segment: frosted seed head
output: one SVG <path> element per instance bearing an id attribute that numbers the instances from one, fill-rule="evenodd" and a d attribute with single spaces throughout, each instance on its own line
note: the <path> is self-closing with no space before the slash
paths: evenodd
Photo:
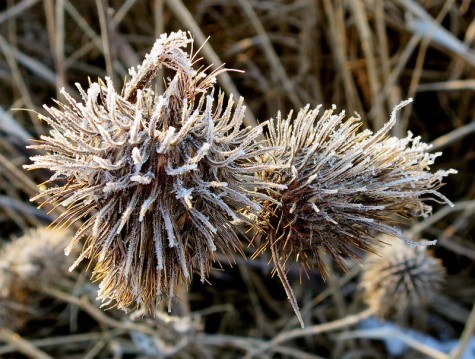
<path id="1" fill-rule="evenodd" d="M 20 308 L 36 308 L 44 297 L 36 290 L 40 286 L 47 285 L 51 283 L 58 284 L 66 279 L 66 271 L 72 260 L 63 254 L 63 249 L 71 238 L 71 233 L 64 230 L 53 230 L 41 227 L 35 230 L 30 230 L 22 236 L 11 241 L 0 249 L 0 327 L 5 327 L 11 330 L 16 330 L 22 327 L 30 312 Z"/>
<path id="2" fill-rule="evenodd" d="M 332 255 L 337 262 L 342 262 L 342 255 L 357 257 L 360 249 L 369 250 L 376 241 L 373 233 L 399 233 L 387 223 L 393 223 L 393 214 L 404 217 L 429 214 L 431 208 L 424 203 L 430 199 L 439 200 L 450 204 L 449 200 L 436 190 L 442 185 L 443 178 L 455 172 L 440 170 L 434 173 L 429 172 L 428 157 L 433 161 L 434 155 L 426 153 L 427 145 L 410 136 L 402 139 L 386 136 L 396 120 L 397 111 L 412 100 L 407 100 L 395 107 L 388 123 L 375 133 L 367 130 L 358 133 L 360 120 L 355 118 L 344 119 L 344 113 L 334 114 L 336 107 L 326 111 L 317 119 L 318 112 L 303 108 L 294 119 L 278 117 L 270 123 L 269 141 L 275 150 L 260 159 L 274 164 L 289 163 L 288 169 L 264 172 L 264 180 L 287 186 L 285 190 L 268 192 L 279 204 L 269 203 L 269 207 L 264 208 L 264 216 L 277 233 L 275 238 L 289 238 L 278 242 L 283 244 L 279 251 L 285 262 L 289 258 L 295 259 L 299 256 L 304 267 L 320 266 L 319 248 Z M 269 246 L 269 242 L 264 241 L 258 252 Z M 313 238 L 312 244 L 307 240 Z"/>
<path id="3" fill-rule="evenodd" d="M 400 317 L 408 308 L 426 305 L 437 295 L 445 278 L 445 270 L 440 261 L 429 254 L 426 246 L 410 246 L 394 237 L 384 236 L 380 240 L 386 244 L 378 250 L 379 254 L 369 254 L 363 264 L 363 273 L 361 279 L 360 286 L 363 292 L 365 302 L 380 316 L 386 316 L 394 312 Z"/>
<path id="4" fill-rule="evenodd" d="M 126 81 L 121 92 L 116 92 L 110 79 L 91 83 L 88 89 L 80 91 L 83 100 L 78 103 L 64 91 L 65 103 L 57 102 L 57 107 L 45 107 L 52 130 L 36 148 L 45 152 L 33 158 L 29 169 L 45 168 L 51 170 L 54 178 L 63 178 L 67 184 L 54 185 L 38 196 L 55 204 L 70 204 L 64 216 L 57 220 L 72 222 L 91 216 L 78 231 L 74 241 L 87 240 L 84 250 L 72 267 L 86 258 L 95 258 L 93 277 L 101 280 L 98 297 L 106 303 L 113 303 L 123 309 L 138 306 L 153 314 L 156 310 L 162 297 L 171 304 L 178 284 L 190 282 L 193 272 L 199 272 L 203 281 L 216 258 L 214 251 L 223 251 L 228 258 L 232 258 L 234 251 L 242 252 L 237 226 L 231 222 L 237 218 L 252 226 L 250 215 L 257 215 L 266 197 L 263 193 L 267 183 L 255 177 L 254 173 L 265 170 L 268 165 L 251 161 L 257 154 L 266 150 L 257 138 L 262 129 L 241 129 L 244 115 L 243 100 L 239 101 L 234 110 L 232 99 L 227 106 L 224 95 L 215 96 L 215 78 L 223 69 L 209 74 L 193 69 L 194 61 L 186 48 L 193 40 L 186 33 L 179 31 L 159 38 L 141 65 L 129 70 L 131 78 Z M 154 94 L 152 82 L 163 66 L 173 72 L 163 94 Z"/>
<path id="5" fill-rule="evenodd" d="M 403 139 L 387 136 L 396 119 L 397 111 L 407 104 L 409 99 L 395 107 L 388 122 L 376 133 L 368 130 L 360 131 L 361 119 L 353 117 L 345 120 L 343 111 L 335 115 L 336 107 L 326 111 L 318 118 L 318 110 L 310 111 L 308 107 L 300 110 L 294 118 L 278 116 L 269 122 L 268 140 L 273 150 L 260 158 L 261 162 L 275 165 L 288 164 L 287 168 L 264 171 L 262 180 L 285 186 L 281 191 L 275 187 L 265 193 L 275 201 L 267 201 L 263 208 L 261 224 L 263 239 L 256 251 L 256 255 L 265 251 L 275 252 L 272 257 L 277 268 L 293 261 L 299 262 L 303 271 L 314 268 L 324 275 L 322 253 L 328 253 L 338 265 L 344 266 L 345 257 L 360 259 L 361 250 L 372 251 L 378 240 L 375 236 L 379 233 L 395 235 L 404 240 L 403 236 L 394 225 L 394 217 L 424 216 L 431 212 L 431 207 L 425 203 L 430 200 L 452 203 L 438 191 L 444 178 L 455 171 L 440 170 L 432 174 L 429 170 L 436 156 L 427 152 L 427 145 L 410 135 Z M 291 302 L 295 304 L 295 299 L 285 279 L 281 279 Z"/>

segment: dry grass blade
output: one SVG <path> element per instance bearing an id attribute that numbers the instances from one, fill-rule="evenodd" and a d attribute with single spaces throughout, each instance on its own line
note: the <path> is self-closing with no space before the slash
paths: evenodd
<path id="1" fill-rule="evenodd" d="M 288 78 L 287 74 L 272 45 L 268 35 L 249 1 L 247 0 L 239 0 L 240 4 L 249 18 L 252 25 L 255 29 L 258 35 L 261 37 L 265 55 L 278 76 L 294 107 L 299 108 L 303 105 L 299 98 L 298 98 L 292 81 Z"/>
<path id="2" fill-rule="evenodd" d="M 460 338 L 460 342 L 450 353 L 448 357 L 450 359 L 458 359 L 462 358 L 469 343 L 472 338 L 472 336 L 475 332 L 475 302 L 468 318 L 464 329 Z"/>
<path id="3" fill-rule="evenodd" d="M 54 220 L 53 216 L 49 215 L 43 211 L 30 205 L 26 204 L 22 201 L 15 199 L 6 196 L 0 195 L 0 208 L 9 208 L 15 213 L 25 217 L 33 218 L 37 218 L 39 220 L 30 220 L 31 223 L 38 226 L 41 224 L 41 221 L 46 222 L 50 222 Z"/>
<path id="4" fill-rule="evenodd" d="M 10 344 L 14 345 L 18 351 L 32 358 L 37 359 L 54 359 L 46 353 L 42 351 L 35 346 L 30 342 L 19 335 L 6 328 L 0 328 L 0 340 Z"/>
<path id="5" fill-rule="evenodd" d="M 54 85 L 56 85 L 57 81 L 57 74 L 51 70 L 39 61 L 33 58 L 28 56 L 24 53 L 10 46 L 9 50 L 13 55 L 18 63 L 22 65 L 47 83 Z M 69 90 L 73 88 L 68 85 L 64 86 Z"/>
<path id="6" fill-rule="evenodd" d="M 5 39 L 0 35 L 0 47 L 5 57 L 10 68 L 13 79 L 16 86 L 22 95 L 26 106 L 31 109 L 35 109 L 33 102 L 29 89 L 25 82 L 22 74 L 16 61 L 11 47 Z M 36 115 L 31 112 L 27 112 L 30 118 L 37 133 L 41 133 L 41 128 L 36 121 Z"/>
<path id="7" fill-rule="evenodd" d="M 395 328 L 379 328 L 373 329 L 352 331 L 339 335 L 338 338 L 340 340 L 345 340 L 357 338 L 378 339 L 386 339 L 384 338 L 398 339 L 411 348 L 423 354 L 428 358 L 437 359 L 448 359 L 448 356 L 444 353 L 427 345 L 416 340 L 402 331 Z"/>
<path id="8" fill-rule="evenodd" d="M 475 130 L 475 121 L 465 125 L 458 128 L 439 137 L 432 141 L 431 144 L 432 146 L 430 150 L 433 151 L 437 151 L 451 145 L 455 142 L 460 140 L 465 137 L 472 134 Z"/>
<path id="9" fill-rule="evenodd" d="M 360 36 L 361 46 L 364 54 L 366 67 L 373 105 L 373 111 L 374 117 L 373 122 L 375 128 L 381 128 L 384 123 L 384 119 L 387 118 L 387 114 L 377 96 L 380 91 L 380 74 L 376 73 L 377 69 L 375 55 L 375 51 L 370 30 L 363 3 L 359 1 L 350 1 L 349 4 L 352 10 Z"/>
<path id="10" fill-rule="evenodd" d="M 331 0 L 323 0 L 323 5 L 325 13 L 329 20 L 329 23 L 333 25 L 329 27 L 329 30 L 332 43 L 340 45 L 338 46 L 332 46 L 331 50 L 334 54 L 334 56 L 337 66 L 338 71 L 343 80 L 343 86 L 347 103 L 350 110 L 359 113 L 363 113 L 363 106 L 357 90 L 352 76 L 347 65 L 347 57 L 344 50 L 347 46 L 347 42 L 345 28 L 345 24 L 343 16 L 342 2 L 338 1 L 334 6 Z"/>
<path id="11" fill-rule="evenodd" d="M 109 78 L 115 83 L 115 76 L 113 66 L 114 61 L 113 56 L 113 50 L 111 44 L 110 39 L 112 35 L 111 30 L 112 22 L 109 18 L 109 13 L 107 9 L 107 2 L 104 0 L 96 0 L 96 5 L 98 9 L 99 19 L 101 30 L 102 48 L 104 52 L 104 56 L 106 63 L 106 71 Z"/>
<path id="12" fill-rule="evenodd" d="M 18 183 L 21 188 L 23 189 L 26 194 L 30 196 L 34 196 L 38 189 L 36 184 L 27 176 L 26 176 L 24 172 L 19 170 L 11 161 L 0 153 L 0 167 L 3 173 L 8 179 L 14 183 Z"/>
<path id="13" fill-rule="evenodd" d="M 33 6 L 41 0 L 22 0 L 22 1 L 10 7 L 6 10 L 4 12 L 0 13 L 0 24 L 1 24 L 6 21 L 14 19 L 17 16 L 21 14 L 29 8 Z"/>
<path id="14" fill-rule="evenodd" d="M 430 217 L 421 222 L 414 225 L 409 232 L 409 237 L 417 237 L 417 235 L 429 227 L 433 225 L 439 221 L 446 216 L 456 211 L 467 210 L 475 210 L 475 200 L 469 200 L 467 201 L 456 202 L 453 206 L 446 206 L 441 209 L 435 213 Z"/>
<path id="15" fill-rule="evenodd" d="M 435 91 L 455 91 L 464 90 L 475 91 L 475 80 L 471 79 L 465 80 L 457 80 L 442 82 L 435 82 L 429 83 L 419 84 L 417 90 L 418 92 Z"/>
<path id="16" fill-rule="evenodd" d="M 438 21 L 433 19 L 419 4 L 411 0 L 397 0 L 398 3 L 402 5 L 405 9 L 414 15 L 420 18 L 418 19 L 409 19 L 408 24 L 409 29 L 420 36 L 429 38 L 433 41 L 462 57 L 462 58 L 473 66 L 475 66 L 475 52 L 468 47 L 440 25 Z M 452 0 L 444 4 L 449 9 L 451 6 Z"/>
<path id="17" fill-rule="evenodd" d="M 221 68 L 224 65 L 214 50 L 208 42 L 206 37 L 203 33 L 191 14 L 181 0 L 166 0 L 167 4 L 181 21 L 185 28 L 189 28 L 201 50 L 200 51 L 203 55 L 208 63 L 213 65 L 217 69 Z M 235 98 L 241 97 L 240 93 L 227 73 L 223 73 L 218 80 L 223 89 L 230 95 L 232 94 Z M 246 114 L 245 125 L 254 127 L 258 124 L 253 114 L 250 109 L 246 106 Z"/>
<path id="18" fill-rule="evenodd" d="M 23 127 L 0 106 L 0 130 L 1 130 L 13 137 L 16 137 L 20 139 L 26 144 L 32 137 Z"/>
<path id="19" fill-rule="evenodd" d="M 434 33 L 431 31 L 424 33 L 416 32 L 417 35 L 422 37 L 422 40 L 417 57 L 415 66 L 408 91 L 408 96 L 412 97 L 415 96 L 422 74 L 423 67 L 429 45 L 433 39 Z M 455 2 L 455 0 L 447 0 L 435 19 L 433 19 L 427 14 L 421 15 L 423 11 L 416 11 L 428 21 L 431 21 L 432 27 L 437 25 L 437 29 L 442 28 L 440 24 L 447 15 Z M 410 113 L 412 106 L 410 105 L 408 109 L 404 113 L 402 120 L 402 125 L 406 128 L 410 117 Z M 403 3 L 413 3 L 408 0 L 404 0 Z M 411 9 L 412 9 L 412 5 L 408 5 Z"/>

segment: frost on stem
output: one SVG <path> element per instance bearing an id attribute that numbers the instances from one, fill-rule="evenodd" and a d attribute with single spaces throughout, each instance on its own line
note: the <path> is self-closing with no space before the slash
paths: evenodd
<path id="1" fill-rule="evenodd" d="M 248 159 L 260 155 L 262 126 L 242 129 L 244 110 L 242 98 L 236 105 L 231 97 L 225 104 L 224 95 L 213 97 L 215 78 L 223 69 L 208 74 L 193 68 L 194 58 L 183 49 L 193 41 L 183 32 L 160 36 L 141 66 L 130 70 L 131 78 L 125 84 L 121 93 L 116 92 L 110 79 L 91 83 L 87 91 L 78 86 L 83 101 L 78 102 L 62 89 L 66 103 L 56 101 L 57 107 L 44 107 L 50 116 L 39 116 L 52 127 L 49 136 L 42 136 L 39 145 L 29 146 L 46 152 L 30 159 L 34 162 L 27 169 L 47 168 L 53 171 L 49 188 L 33 199 L 43 198 L 43 203 L 66 206 L 67 211 L 56 220 L 67 225 L 78 220 L 86 220 L 72 240 L 66 252 L 82 239 L 86 239 L 82 253 L 72 268 L 84 259 L 97 260 L 93 273 L 94 278 L 101 280 L 98 296 L 107 304 L 114 304 L 124 309 L 132 305 L 143 307 L 153 313 L 163 296 L 170 304 L 178 284 L 190 281 L 194 271 L 198 272 L 204 281 L 215 258 L 215 251 L 223 252 L 229 259 L 242 249 L 233 220 L 250 221 L 240 210 L 258 215 L 261 207 L 254 199 L 263 197 L 261 193 L 267 184 L 252 175 L 264 167 Z M 153 92 L 151 82 L 163 66 L 175 71 L 175 75 L 168 80 L 165 92 L 160 95 Z"/>
<path id="2" fill-rule="evenodd" d="M 386 233 L 398 237 L 410 245 L 417 245 L 406 238 L 395 226 L 399 219 L 411 216 L 425 216 L 431 213 L 432 208 L 427 204 L 428 200 L 440 201 L 451 205 L 450 201 L 438 191 L 444 177 L 457 171 L 452 170 L 429 172 L 429 168 L 441 153 L 427 153 L 429 146 L 410 133 L 406 138 L 399 139 L 388 135 L 396 120 L 396 112 L 411 100 L 402 103 L 395 108 L 388 123 L 380 131 L 360 130 L 362 122 L 359 118 L 351 117 L 345 120 L 345 112 L 336 113 L 334 108 L 326 111 L 318 118 L 320 106 L 312 110 L 308 106 L 299 111 L 294 119 L 292 113 L 286 118 L 278 117 L 270 121 L 268 140 L 274 149 L 260 159 L 265 164 L 287 164 L 287 170 L 264 171 L 263 180 L 283 185 L 286 189 L 278 191 L 274 189 L 266 193 L 276 201 L 265 204 L 262 216 L 266 220 L 260 225 L 263 229 L 262 239 L 254 255 L 270 249 L 276 269 L 294 309 L 303 325 L 293 292 L 285 276 L 285 267 L 289 260 L 299 262 L 303 271 L 314 268 L 326 275 L 320 253 L 328 253 L 338 265 L 344 266 L 344 256 L 358 258 L 361 250 L 372 250 L 376 233 Z M 434 243 L 424 241 L 425 245 Z"/>

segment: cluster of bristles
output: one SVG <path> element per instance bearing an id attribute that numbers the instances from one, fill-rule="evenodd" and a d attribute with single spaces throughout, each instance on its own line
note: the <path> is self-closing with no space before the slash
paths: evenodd
<path id="1" fill-rule="evenodd" d="M 73 267 L 85 258 L 95 261 L 93 276 L 101 280 L 99 299 L 124 309 L 133 305 L 155 312 L 159 301 L 165 297 L 170 306 L 178 285 L 189 282 L 196 271 L 205 282 L 219 251 L 231 261 L 234 253 L 243 254 L 241 229 L 255 228 L 256 255 L 269 249 L 278 274 L 297 313 L 298 307 L 285 275 L 287 259 L 299 261 L 303 270 L 314 268 L 323 271 L 321 252 L 329 253 L 339 264 L 346 255 L 357 257 L 360 249 L 371 249 L 377 233 L 389 233 L 407 241 L 393 226 L 396 217 L 428 214 L 432 209 L 422 202 L 430 198 L 451 203 L 438 192 L 443 177 L 455 171 L 428 172 L 438 154 L 426 153 L 428 146 L 410 134 L 404 140 L 387 136 L 396 119 L 396 112 L 405 102 L 395 109 L 389 122 L 378 132 L 360 131 L 361 119 L 328 110 L 317 120 L 319 109 L 303 108 L 295 118 L 281 116 L 252 128 L 243 128 L 245 109 L 241 98 L 237 104 L 214 91 L 216 77 L 223 69 L 208 74 L 193 67 L 195 58 L 183 50 L 193 40 L 183 32 L 161 35 L 141 66 L 130 70 L 130 79 L 118 93 L 109 79 L 91 84 L 86 92 L 78 85 L 83 100 L 79 103 L 63 90 L 67 103 L 56 102 L 58 107 L 44 107 L 50 116 L 41 116 L 52 128 L 49 136 L 42 136 L 39 144 L 31 147 L 47 153 L 33 157 L 28 169 L 48 168 L 55 173 L 49 181 L 57 183 L 33 199 L 44 198 L 43 202 L 66 207 L 67 211 L 57 219 L 58 225 L 84 221 L 67 249 L 67 254 L 80 240 L 85 239 L 82 253 Z M 152 81 L 162 67 L 174 70 L 174 76 L 166 80 L 166 89 L 162 94 L 154 93 Z"/>
<path id="2" fill-rule="evenodd" d="M 429 254 L 424 246 L 411 247 L 401 241 L 392 241 L 391 236 L 384 235 L 380 238 L 382 242 L 393 244 L 383 246 L 377 254 L 373 253 L 367 256 L 360 284 L 365 302 L 378 316 L 385 317 L 393 313 L 399 320 L 404 319 L 406 310 L 416 307 L 419 311 L 421 306 L 429 304 L 437 294 L 441 287 L 445 276 L 445 269 L 440 261 Z"/>
<path id="3" fill-rule="evenodd" d="M 65 275 L 71 260 L 62 253 L 70 238 L 70 233 L 64 230 L 53 230 L 45 228 L 27 231 L 22 237 L 16 238 L 1 248 L 0 253 L 0 327 L 5 327 L 11 330 L 20 329 L 25 323 L 30 315 L 36 311 L 45 296 L 41 294 L 41 287 L 50 285 L 53 281 L 57 286 L 67 279 Z"/>

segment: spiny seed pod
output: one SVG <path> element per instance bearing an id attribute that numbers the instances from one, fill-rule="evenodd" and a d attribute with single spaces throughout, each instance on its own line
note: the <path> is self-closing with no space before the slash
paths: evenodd
<path id="1" fill-rule="evenodd" d="M 271 145 L 276 149 L 263 158 L 263 162 L 271 164 L 286 164 L 288 169 L 264 172 L 263 180 L 283 185 L 287 188 L 280 191 L 270 190 L 267 194 L 274 198 L 275 202 L 268 201 L 262 216 L 267 219 L 262 225 L 264 231 L 260 245 L 255 255 L 270 249 L 276 269 L 297 315 L 299 310 L 290 286 L 285 276 L 284 267 L 290 259 L 300 263 L 302 269 L 315 268 L 324 274 L 325 270 L 321 258 L 321 252 L 328 253 L 338 264 L 343 265 L 343 256 L 358 258 L 360 250 L 370 250 L 376 241 L 374 235 L 378 233 L 388 233 L 405 240 L 402 234 L 393 226 L 398 218 L 405 218 L 411 215 L 427 216 L 432 208 L 423 202 L 429 199 L 452 203 L 437 191 L 444 177 L 457 171 L 451 170 L 432 173 L 427 170 L 439 153 L 432 154 L 425 152 L 431 147 L 410 134 L 402 139 L 387 136 L 389 131 L 395 123 L 397 111 L 410 101 L 405 101 L 395 108 L 388 123 L 376 133 L 369 130 L 359 131 L 362 123 L 359 118 L 351 117 L 345 121 L 345 112 L 335 114 L 333 109 L 325 111 L 317 121 L 320 107 L 310 110 L 308 106 L 301 110 L 295 119 L 290 115 L 284 120 L 279 113 L 276 119 L 270 121 L 268 137 Z"/>
<path id="2" fill-rule="evenodd" d="M 199 272 L 203 282 L 208 274 L 217 250 L 231 258 L 235 250 L 241 252 L 241 244 L 237 236 L 238 226 L 232 221 L 250 221 L 238 211 L 244 209 L 251 213 L 259 214 L 260 206 L 254 199 L 266 197 L 256 191 L 267 185 L 253 175 L 267 165 L 253 163 L 249 160 L 265 151 L 258 139 L 262 133 L 262 126 L 241 129 L 245 109 L 241 98 L 234 110 L 232 97 L 225 105 L 222 94 L 216 104 L 213 96 L 216 77 L 224 69 L 208 74 L 193 69 L 193 58 L 182 49 L 193 41 L 183 31 L 161 36 L 141 66 L 130 70 L 131 79 L 126 83 L 121 93 L 116 92 L 110 79 L 91 84 L 86 92 L 77 84 L 83 102 L 77 102 L 63 90 L 67 103 L 57 102 L 58 108 L 44 106 L 51 117 L 39 116 L 52 127 L 50 135 L 41 137 L 41 143 L 30 148 L 45 150 L 46 154 L 32 157 L 33 164 L 25 167 L 29 169 L 47 168 L 55 172 L 49 181 L 62 180 L 59 184 L 44 191 L 33 199 L 47 198 L 42 202 L 65 206 L 68 210 L 57 220 L 66 224 L 88 217 L 72 240 L 67 252 L 82 238 L 86 239 L 82 253 L 72 268 L 85 258 L 97 260 L 92 276 L 101 280 L 98 296 L 106 303 L 125 309 L 132 305 L 143 308 L 153 313 L 162 297 L 166 298 L 170 307 L 178 284 L 189 282 L 194 271 Z M 174 77 L 168 80 L 165 92 L 160 95 L 153 92 L 151 82 L 162 66 L 175 71 Z"/>
<path id="3" fill-rule="evenodd" d="M 63 255 L 64 247 L 67 245 L 70 234 L 68 231 L 56 229 L 38 228 L 39 229 L 29 231 L 21 237 L 17 238 L 3 247 L 0 253 L 0 294 L 8 295 L 16 286 L 27 287 L 45 282 L 49 282 L 54 278 L 61 278 L 61 272 L 68 268 L 71 264 L 69 259 Z"/>
<path id="4" fill-rule="evenodd" d="M 386 316 L 391 310 L 396 310 L 398 316 L 401 316 L 407 307 L 424 305 L 430 302 L 439 291 L 445 278 L 445 270 L 440 261 L 427 253 L 426 247 L 411 247 L 401 241 L 395 241 L 388 236 L 383 236 L 380 241 L 393 244 L 386 245 L 376 254 L 369 254 L 364 262 L 362 276 L 360 285 L 363 290 L 365 302 L 380 316 Z"/>
<path id="5" fill-rule="evenodd" d="M 63 251 L 69 240 L 69 233 L 64 230 L 52 230 L 45 228 L 40 228 L 28 232 L 21 237 L 13 240 L 2 248 L 0 252 L 0 326 L 5 326 L 13 330 L 21 328 L 29 312 L 42 297 L 36 293 L 32 295 L 32 291 L 38 287 L 52 282 L 59 283 L 71 262 L 68 257 L 65 257 Z"/>

